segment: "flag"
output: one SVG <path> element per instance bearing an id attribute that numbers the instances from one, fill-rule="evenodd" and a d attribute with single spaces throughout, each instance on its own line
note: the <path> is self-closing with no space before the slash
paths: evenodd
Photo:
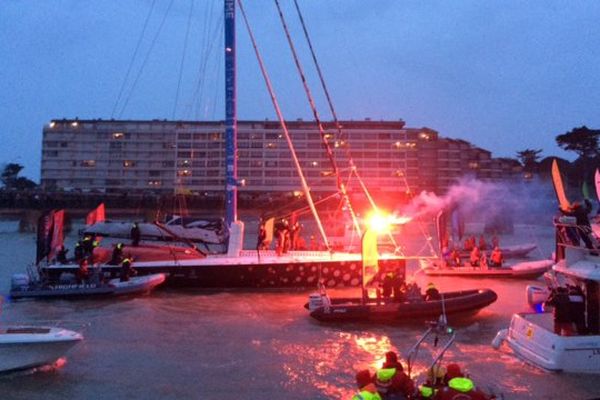
<path id="1" fill-rule="evenodd" d="M 374 278 L 378 271 L 378 255 L 377 242 L 378 236 L 376 231 L 367 229 L 364 234 L 362 240 L 362 253 L 363 275 L 363 285 L 364 285 Z"/>
<path id="2" fill-rule="evenodd" d="M 52 220 L 52 230 L 50 234 L 50 249 L 48 254 L 48 258 L 53 259 L 56 255 L 59 250 L 60 250 L 64 243 L 64 236 L 63 232 L 64 224 L 64 210 L 53 211 Z"/>
<path id="3" fill-rule="evenodd" d="M 53 229 L 54 215 L 54 210 L 44 212 L 39 218 L 38 221 L 37 233 L 36 248 L 37 248 L 36 255 L 36 263 L 38 263 L 45 257 L 50 254 L 51 246 Z"/>
<path id="4" fill-rule="evenodd" d="M 105 220 L 105 207 L 103 203 L 101 203 L 98 207 L 90 212 L 86 217 L 86 225 L 91 225 L 97 222 L 104 222 Z"/>

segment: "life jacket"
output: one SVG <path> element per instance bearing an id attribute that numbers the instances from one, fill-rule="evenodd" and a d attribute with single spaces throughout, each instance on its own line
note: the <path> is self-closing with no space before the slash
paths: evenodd
<path id="1" fill-rule="evenodd" d="M 378 370 L 376 374 L 375 386 L 377 387 L 378 392 L 383 393 L 383 394 L 387 393 L 392 384 L 392 381 L 397 372 L 397 368 L 383 368 Z"/>
<path id="2" fill-rule="evenodd" d="M 502 261 L 502 255 L 501 251 L 498 251 L 494 250 L 491 255 L 490 257 L 493 262 L 497 264 L 500 264 Z"/>
<path id="3" fill-rule="evenodd" d="M 449 387 L 460 392 L 465 393 L 469 392 L 474 389 L 474 384 L 472 380 L 468 378 L 464 377 L 455 377 L 457 378 L 452 378 L 448 383 Z"/>
<path id="4" fill-rule="evenodd" d="M 352 400 L 382 400 L 381 396 L 380 395 L 373 384 L 369 384 L 361 389 L 359 392 L 352 397 Z"/>
<path id="5" fill-rule="evenodd" d="M 423 384 L 419 389 L 420 396 L 423 398 L 432 398 L 435 393 L 435 392 L 434 388 Z"/>

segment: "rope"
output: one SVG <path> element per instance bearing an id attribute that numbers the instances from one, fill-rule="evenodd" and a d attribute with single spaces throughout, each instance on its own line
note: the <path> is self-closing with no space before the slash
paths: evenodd
<path id="1" fill-rule="evenodd" d="M 361 235 L 360 227 L 346 190 L 345 186 L 341 180 L 335 157 L 327 139 L 322 123 L 315 105 L 313 97 L 307 84 L 307 81 L 294 46 L 278 0 L 275 0 L 275 2 L 286 37 L 302 82 L 311 109 L 319 130 L 320 136 L 333 170 L 333 172 L 336 178 L 336 186 L 341 193 L 345 203 L 351 215 L 353 223 L 359 235 Z"/>
<path id="2" fill-rule="evenodd" d="M 303 189 L 312 212 L 317 224 L 325 245 L 330 252 L 331 248 L 311 196 L 309 187 L 303 173 L 285 121 L 275 95 L 268 75 L 261 57 L 253 34 L 243 7 L 241 0 L 237 0 L 241 12 L 249 35 L 264 79 L 266 84 L 274 107 L 278 117 L 295 165 L 302 184 Z"/>
<path id="3" fill-rule="evenodd" d="M 182 78 L 185 59 L 185 56 L 187 52 L 188 42 L 191 23 L 192 16 L 193 12 L 194 0 L 191 0 L 190 4 L 190 8 L 188 17 L 185 37 L 180 66 L 177 86 L 175 100 L 172 113 L 172 117 L 171 119 L 175 120 L 175 116 L 178 103 L 179 96 Z"/>
<path id="4" fill-rule="evenodd" d="M 138 52 L 147 27 L 148 23 L 156 2 L 156 0 L 153 0 L 145 21 L 143 27 L 142 31 L 140 35 L 133 54 L 130 61 L 125 77 L 123 81 L 116 100 L 111 113 L 111 118 L 113 118 L 117 108 L 118 104 L 120 101 L 132 68 L 134 62 L 136 58 Z"/>
<path id="5" fill-rule="evenodd" d="M 156 43 L 157 39 L 161 32 L 170 10 L 175 0 L 171 0 L 163 18 L 155 35 L 152 40 L 150 47 L 147 52 L 140 68 L 132 86 L 118 117 L 120 119 L 122 115 L 125 110 L 138 82 L 141 75 L 146 65 L 150 55 Z"/>
<path id="6" fill-rule="evenodd" d="M 297 0 L 294 0 L 295 7 L 312 57 L 317 73 L 334 121 L 341 142 L 343 142 L 346 136 L 343 132 L 328 89 L 315 53 L 302 13 L 298 4 Z M 378 208 L 366 186 L 359 175 L 351 153 L 349 144 L 346 140 L 346 144 L 342 146 L 345 150 L 346 155 L 352 171 L 359 181 L 361 188 L 365 194 L 373 210 L 377 212 Z M 388 236 L 395 248 L 399 247 L 390 232 Z M 347 205 L 352 215 L 354 221 L 356 226 L 355 216 L 354 212 L 349 202 Z M 360 229 L 356 227 L 359 236 L 361 236 Z"/>

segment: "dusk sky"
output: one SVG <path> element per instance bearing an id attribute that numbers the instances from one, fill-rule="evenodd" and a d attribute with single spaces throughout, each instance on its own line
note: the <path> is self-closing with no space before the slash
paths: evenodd
<path id="1" fill-rule="evenodd" d="M 494 157 L 515 157 L 517 151 L 529 148 L 543 150 L 542 157 L 553 155 L 573 159 L 575 155 L 558 149 L 554 137 L 577 126 L 600 127 L 600 1 L 490 1 L 298 0 L 340 119 L 405 120 L 408 127 L 430 127 L 445 137 L 463 139 L 491 151 Z M 42 127 L 52 119 L 66 118 L 95 119 L 223 119 L 223 0 L 135 0 L 105 1 L 57 0 L 0 0 L 0 111 L 1 131 L 0 164 L 15 162 L 25 165 L 24 175 L 39 181 Z M 312 113 L 308 105 L 285 38 L 274 2 L 265 0 L 243 2 L 286 119 L 311 119 Z M 238 119 L 276 119 L 242 19 L 238 12 Z M 323 121 L 331 119 L 310 59 L 292 0 L 280 0 Z"/>

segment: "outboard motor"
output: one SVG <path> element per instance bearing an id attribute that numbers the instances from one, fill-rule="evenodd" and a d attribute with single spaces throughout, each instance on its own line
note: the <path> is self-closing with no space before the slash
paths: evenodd
<path id="1" fill-rule="evenodd" d="M 541 309 L 542 304 L 549 298 L 550 292 L 548 288 L 544 288 L 537 286 L 531 285 L 527 285 L 526 289 L 527 303 L 531 308 L 537 310 Z"/>
<path id="2" fill-rule="evenodd" d="M 328 310 L 331 304 L 330 298 L 327 294 L 320 292 L 316 292 L 309 295 L 309 301 L 308 306 L 310 313 L 322 307 L 326 312 Z"/>
<path id="3" fill-rule="evenodd" d="M 17 274 L 13 274 L 11 280 L 11 288 L 14 290 L 25 290 L 29 287 L 30 281 L 29 274 L 19 273 Z"/>

